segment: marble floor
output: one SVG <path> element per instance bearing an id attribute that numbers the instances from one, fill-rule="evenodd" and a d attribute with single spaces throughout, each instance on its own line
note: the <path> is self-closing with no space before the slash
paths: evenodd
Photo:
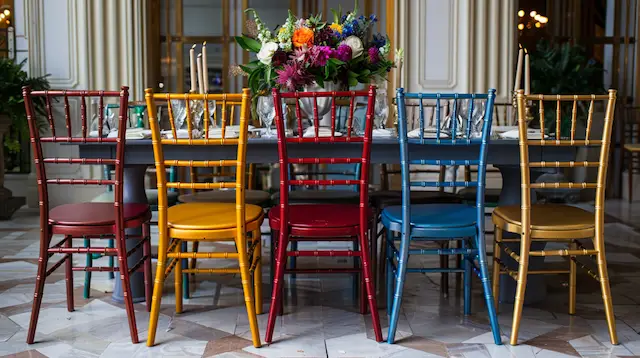
<path id="1" fill-rule="evenodd" d="M 156 346 L 148 349 L 144 343 L 131 345 L 124 307 L 112 300 L 113 281 L 108 279 L 106 273 L 94 273 L 90 300 L 82 297 L 83 272 L 74 274 L 76 312 L 66 311 L 64 275 L 62 268 L 48 279 L 36 337 L 37 343 L 31 346 L 25 343 L 32 301 L 38 251 L 38 219 L 36 211 L 22 210 L 9 222 L 0 222 L 0 356 L 13 357 L 386 357 L 618 357 L 640 356 L 640 248 L 640 204 L 630 206 L 622 201 L 608 201 L 605 230 L 610 273 L 620 346 L 612 346 L 609 342 L 598 284 L 585 274 L 578 276 L 577 315 L 567 315 L 567 276 L 546 276 L 546 300 L 525 307 L 519 346 L 493 345 L 481 292 L 477 280 L 473 292 L 473 315 L 466 317 L 462 314 L 461 293 L 452 274 L 448 295 L 440 293 L 440 275 L 412 274 L 407 282 L 396 344 L 375 343 L 370 318 L 359 314 L 351 288 L 351 277 L 302 275 L 287 283 L 285 314 L 277 320 L 274 344 L 257 349 L 252 347 L 239 278 L 234 275 L 201 275 L 192 283 L 193 297 L 185 301 L 184 313 L 174 314 L 173 280 L 169 277 L 163 299 Z M 265 234 L 263 241 L 264 309 L 268 310 L 269 282 L 269 240 Z M 511 306 L 502 303 L 499 317 L 504 343 L 510 334 Z M 146 340 L 148 316 L 143 304 L 137 304 L 137 321 L 141 340 Z M 434 258 L 416 257 L 411 259 L 411 266 L 434 266 Z M 200 266 L 229 266 L 233 261 L 217 260 L 201 261 Z M 380 313 L 385 337 L 387 320 L 382 301 Z M 266 313 L 259 316 L 259 325 L 263 336 L 267 318 Z M 225 244 L 201 246 L 202 250 L 223 250 Z M 302 260 L 298 263 L 302 267 L 316 265 L 316 259 Z M 550 260 L 550 266 L 567 264 L 563 259 Z M 346 260 L 335 260 L 332 265 L 349 264 Z M 85 258 L 78 256 L 73 260 L 79 263 Z M 493 238 L 489 234 L 489 252 Z"/>

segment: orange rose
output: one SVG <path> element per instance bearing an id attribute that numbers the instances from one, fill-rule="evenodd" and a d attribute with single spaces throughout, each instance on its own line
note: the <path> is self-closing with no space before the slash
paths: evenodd
<path id="1" fill-rule="evenodd" d="M 306 27 L 300 27 L 294 31 L 292 39 L 293 45 L 296 47 L 300 47 L 305 46 L 310 47 L 313 45 L 314 37 L 314 31 Z"/>

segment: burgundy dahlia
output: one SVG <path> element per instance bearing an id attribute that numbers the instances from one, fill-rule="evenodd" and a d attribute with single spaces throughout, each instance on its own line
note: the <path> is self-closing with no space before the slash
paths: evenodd
<path id="1" fill-rule="evenodd" d="M 288 57 L 285 51 L 281 50 L 277 50 L 274 54 L 272 58 L 272 66 L 275 67 L 279 67 L 286 63 L 288 59 Z"/>

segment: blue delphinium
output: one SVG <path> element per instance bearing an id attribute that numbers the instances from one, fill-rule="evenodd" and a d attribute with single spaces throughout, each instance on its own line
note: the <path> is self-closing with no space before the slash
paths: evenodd
<path id="1" fill-rule="evenodd" d="M 386 45 L 386 38 L 384 35 L 380 34 L 374 34 L 372 42 L 374 47 L 379 48 L 380 48 Z"/>

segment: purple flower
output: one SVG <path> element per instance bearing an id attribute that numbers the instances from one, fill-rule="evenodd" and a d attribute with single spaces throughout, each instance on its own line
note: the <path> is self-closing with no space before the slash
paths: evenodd
<path id="1" fill-rule="evenodd" d="M 311 65 L 315 67 L 322 67 L 326 65 L 329 58 L 332 52 L 330 47 L 326 46 L 315 46 L 310 49 L 311 59 Z"/>
<path id="2" fill-rule="evenodd" d="M 295 61 L 291 61 L 290 63 L 285 64 L 282 70 L 279 69 L 275 72 L 279 75 L 275 82 L 282 87 L 290 91 L 294 91 L 299 88 L 306 84 L 311 83 L 313 77 L 299 64 L 301 63 Z"/>
<path id="3" fill-rule="evenodd" d="M 346 62 L 352 59 L 352 51 L 351 47 L 345 44 L 343 44 L 339 46 L 338 47 L 335 53 L 335 58 L 336 58 L 341 61 Z"/>
<path id="4" fill-rule="evenodd" d="M 272 66 L 274 67 L 278 67 L 282 65 L 287 62 L 287 56 L 286 52 L 281 50 L 277 50 L 274 54 L 272 58 Z"/>
<path id="5" fill-rule="evenodd" d="M 370 63 L 374 64 L 378 63 L 380 59 L 379 52 L 378 48 L 374 47 L 372 47 L 368 49 L 368 51 L 369 59 Z"/>

